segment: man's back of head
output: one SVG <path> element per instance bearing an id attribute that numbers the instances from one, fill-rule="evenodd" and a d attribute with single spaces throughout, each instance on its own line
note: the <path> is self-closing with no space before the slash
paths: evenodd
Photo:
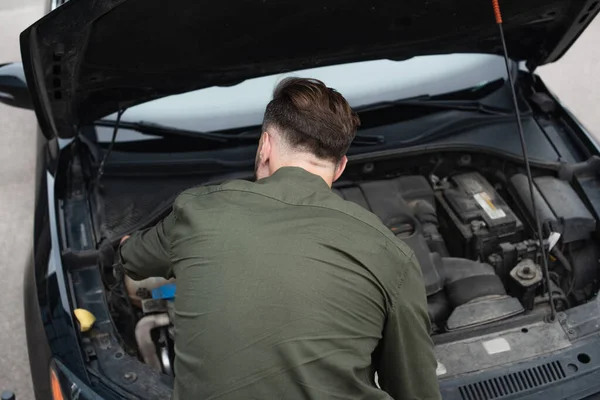
<path id="1" fill-rule="evenodd" d="M 256 159 L 256 178 L 261 179 L 271 175 L 278 169 L 285 166 L 297 166 L 323 178 L 329 186 L 342 174 L 347 162 L 346 153 L 354 138 L 360 122 L 358 117 L 343 96 L 334 89 L 328 87 L 322 82 L 316 79 L 294 78 L 286 78 L 275 88 L 272 101 L 267 105 L 263 123 L 263 130 Z"/>

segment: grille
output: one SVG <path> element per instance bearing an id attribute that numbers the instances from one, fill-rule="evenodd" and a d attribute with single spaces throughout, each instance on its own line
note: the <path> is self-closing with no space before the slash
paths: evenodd
<path id="1" fill-rule="evenodd" d="M 498 399 L 510 395 L 522 392 L 558 381 L 566 377 L 566 375 L 561 365 L 557 360 L 549 363 L 524 370 L 458 387 L 463 400 L 485 400 Z"/>

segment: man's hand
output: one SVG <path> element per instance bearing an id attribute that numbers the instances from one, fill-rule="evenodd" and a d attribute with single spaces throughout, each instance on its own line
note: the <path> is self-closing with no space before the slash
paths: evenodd
<path id="1" fill-rule="evenodd" d="M 172 212 L 164 219 L 160 221 L 154 226 L 139 231 L 130 235 L 126 235 L 121 238 L 118 252 L 122 266 L 126 270 L 126 274 L 136 280 L 139 280 L 150 277 L 162 277 L 169 278 L 173 276 L 173 266 L 170 259 L 171 251 L 171 245 L 168 232 L 174 225 L 175 221 L 175 217 Z"/>

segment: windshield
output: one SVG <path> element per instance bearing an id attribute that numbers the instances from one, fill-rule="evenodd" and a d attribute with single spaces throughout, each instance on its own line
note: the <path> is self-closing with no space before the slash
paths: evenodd
<path id="1" fill-rule="evenodd" d="M 271 99 L 273 90 L 279 81 L 288 76 L 309 77 L 319 79 L 343 94 L 354 108 L 369 104 L 413 97 L 427 94 L 433 96 L 477 86 L 506 76 L 504 61 L 500 56 L 479 54 L 452 54 L 417 57 L 403 61 L 379 60 L 309 69 L 251 79 L 230 87 L 213 87 L 167 97 L 131 107 L 122 116 L 122 122 L 141 122 L 154 123 L 183 130 L 208 132 L 261 125 L 265 107 Z M 98 137 L 101 142 L 110 140 L 108 131 Z M 116 113 L 105 118 L 105 120 L 116 120 Z M 119 140 L 128 140 L 125 136 Z"/>

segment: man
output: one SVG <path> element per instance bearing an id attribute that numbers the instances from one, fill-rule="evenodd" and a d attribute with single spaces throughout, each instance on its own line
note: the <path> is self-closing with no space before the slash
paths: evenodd
<path id="1" fill-rule="evenodd" d="M 126 272 L 136 278 L 158 276 L 178 278 L 175 305 L 175 399 L 385 399 L 440 399 L 425 296 L 419 266 L 411 250 L 396 238 L 373 214 L 357 205 L 343 200 L 331 191 L 331 184 L 340 177 L 347 163 L 346 154 L 360 121 L 342 95 L 316 79 L 288 78 L 279 84 L 266 110 L 256 161 L 256 182 L 234 181 L 187 190 L 175 200 L 172 213 L 156 226 L 137 233 L 123 243 L 119 254 Z M 381 389 L 376 387 L 373 373 L 377 372 Z"/>

